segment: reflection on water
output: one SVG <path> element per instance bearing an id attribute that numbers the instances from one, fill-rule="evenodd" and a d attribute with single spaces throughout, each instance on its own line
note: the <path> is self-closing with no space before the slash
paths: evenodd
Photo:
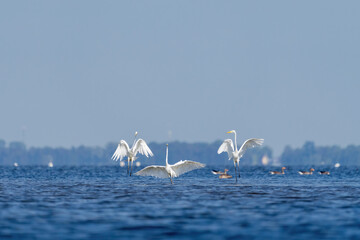
<path id="1" fill-rule="evenodd" d="M 12 167 L 0 167 L 0 239 L 47 239 L 51 238 L 62 239 L 123 239 L 127 238 L 166 239 L 170 238 L 227 239 L 239 238 L 252 239 L 285 239 L 326 238 L 331 239 L 360 238 L 360 195 L 359 170 L 355 168 L 335 168 L 315 169 L 314 175 L 302 176 L 297 173 L 298 170 L 308 170 L 308 167 L 296 168 L 288 167 L 285 175 L 270 175 L 269 171 L 279 169 L 258 167 L 242 167 L 241 178 L 236 185 L 234 179 L 220 179 L 211 173 L 211 168 L 200 169 L 186 174 L 174 180 L 173 186 L 168 179 L 157 179 L 149 177 L 127 177 L 125 169 L 118 166 L 107 167 L 30 167 L 26 166 Z M 331 170 L 331 175 L 319 175 L 316 170 Z M 234 174 L 231 168 L 228 174 Z"/>

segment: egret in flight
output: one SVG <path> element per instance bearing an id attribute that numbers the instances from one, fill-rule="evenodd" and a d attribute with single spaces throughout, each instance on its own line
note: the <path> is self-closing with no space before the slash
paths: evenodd
<path id="1" fill-rule="evenodd" d="M 135 132 L 135 137 L 132 148 L 129 148 L 129 146 L 126 142 L 125 140 L 121 140 L 119 144 L 112 157 L 112 161 L 113 160 L 117 161 L 119 158 L 121 162 L 125 156 L 127 156 L 128 164 L 128 168 L 127 172 L 131 177 L 132 172 L 132 168 L 133 162 L 138 158 L 136 157 L 137 153 L 139 153 L 146 156 L 146 157 L 153 156 L 152 152 L 146 143 L 143 139 L 138 139 L 136 142 L 136 137 L 138 133 L 139 132 Z M 129 173 L 129 169 L 130 167 L 130 171 Z"/>
<path id="2" fill-rule="evenodd" d="M 228 154 L 229 160 L 233 158 L 235 170 L 236 181 L 237 183 L 237 170 L 239 173 L 239 179 L 240 177 L 240 171 L 236 169 L 240 167 L 239 166 L 240 159 L 243 155 L 247 149 L 258 146 L 262 145 L 264 141 L 264 139 L 259 139 L 255 138 L 247 139 L 242 145 L 239 150 L 237 148 L 236 133 L 235 129 L 230 131 L 226 133 L 234 133 L 235 149 L 233 143 L 231 139 L 227 139 L 222 143 L 217 152 L 219 154 L 223 152 L 227 152 Z"/>
<path id="3" fill-rule="evenodd" d="M 166 165 L 164 166 L 150 166 L 146 167 L 135 174 L 135 175 L 144 176 L 151 176 L 159 178 L 170 178 L 171 184 L 173 184 L 172 178 L 177 177 L 187 172 L 197 169 L 205 167 L 205 165 L 194 161 L 184 160 L 178 162 L 172 165 L 171 166 L 168 162 L 168 144 L 166 144 Z"/>

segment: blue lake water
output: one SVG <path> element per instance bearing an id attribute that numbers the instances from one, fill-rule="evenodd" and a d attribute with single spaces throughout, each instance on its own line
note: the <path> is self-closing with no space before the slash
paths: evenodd
<path id="1" fill-rule="evenodd" d="M 241 167 L 241 178 L 236 185 L 234 179 L 220 179 L 211 173 L 210 167 L 190 172 L 174 180 L 173 186 L 168 179 L 158 179 L 150 177 L 126 177 L 126 169 L 118 166 L 57 167 L 51 168 L 45 167 L 21 166 L 17 168 L 11 167 L 0 167 L 0 239 L 180 239 L 307 239 L 360 239 L 360 174 L 358 168 L 342 167 L 337 169 L 322 167 L 314 170 L 331 170 L 331 176 L 318 175 L 300 176 L 297 172 L 300 168 L 307 171 L 308 167 L 287 168 L 286 175 L 276 176 L 268 174 L 268 170 L 278 170 L 278 168 Z M 229 173 L 233 175 L 233 167 Z"/>

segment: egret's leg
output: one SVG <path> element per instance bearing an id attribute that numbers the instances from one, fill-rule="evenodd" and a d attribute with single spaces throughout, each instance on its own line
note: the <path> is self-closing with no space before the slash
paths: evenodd
<path id="1" fill-rule="evenodd" d="M 236 184 L 237 182 L 237 171 L 236 162 L 234 162 L 235 172 L 236 180 Z"/>
<path id="2" fill-rule="evenodd" d="M 132 171 L 133 161 L 131 161 L 131 164 L 130 175 L 131 177 Z"/>
<path id="3" fill-rule="evenodd" d="M 128 158 L 128 162 L 127 167 L 128 165 L 127 171 L 127 175 L 129 175 L 129 172 L 130 162 Z"/>
<path id="4" fill-rule="evenodd" d="M 170 177 L 171 184 L 173 184 L 172 178 Z"/>
<path id="5" fill-rule="evenodd" d="M 237 162 L 238 169 L 239 179 L 240 177 L 240 173 L 239 162 Z"/>

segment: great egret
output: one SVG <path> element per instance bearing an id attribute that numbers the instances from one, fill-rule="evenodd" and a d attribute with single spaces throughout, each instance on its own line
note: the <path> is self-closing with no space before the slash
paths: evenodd
<path id="1" fill-rule="evenodd" d="M 236 133 L 235 129 L 230 131 L 226 133 L 234 133 L 235 148 L 234 150 L 234 145 L 231 139 L 227 139 L 222 143 L 217 152 L 219 154 L 223 152 L 227 152 L 228 154 L 229 160 L 233 158 L 235 169 L 236 181 L 237 183 L 237 166 L 239 169 L 239 165 L 240 159 L 243 155 L 247 149 L 258 146 L 262 145 L 264 141 L 264 139 L 260 139 L 254 138 L 248 139 L 244 142 L 239 150 L 237 148 Z M 240 170 L 239 172 L 239 178 L 240 176 Z"/>
<path id="2" fill-rule="evenodd" d="M 173 184 L 172 178 L 177 177 L 187 172 L 197 169 L 205 167 L 205 165 L 194 161 L 184 160 L 178 162 L 172 165 L 171 166 L 168 162 L 168 144 L 166 144 L 166 165 L 164 166 L 150 166 L 146 167 L 135 174 L 135 175 L 144 176 L 151 176 L 159 178 L 170 178 L 171 184 Z"/>
<path id="3" fill-rule="evenodd" d="M 277 175 L 280 174 L 285 174 L 284 169 L 285 171 L 286 167 L 282 167 L 281 169 L 282 171 L 281 172 L 277 171 L 270 171 L 270 174 L 274 175 L 277 174 Z"/>
<path id="4" fill-rule="evenodd" d="M 121 162 L 122 160 L 125 156 L 127 156 L 128 164 L 128 168 L 127 172 L 131 177 L 132 172 L 132 168 L 133 162 L 138 158 L 136 157 L 137 153 L 139 153 L 146 156 L 146 157 L 153 156 L 152 152 L 146 143 L 143 139 L 138 139 L 136 142 L 136 137 L 138 133 L 139 132 L 135 132 L 135 137 L 132 148 L 129 148 L 129 146 L 126 142 L 125 140 L 121 140 L 119 144 L 112 157 L 112 161 L 113 160 L 117 161 L 119 158 Z M 130 168 L 130 174 L 129 171 L 129 166 Z M 131 168 L 130 166 L 131 163 Z"/>
<path id="5" fill-rule="evenodd" d="M 299 171 L 297 172 L 301 175 L 312 175 L 313 173 L 313 171 L 316 171 L 312 168 L 310 168 L 309 171 Z"/>

